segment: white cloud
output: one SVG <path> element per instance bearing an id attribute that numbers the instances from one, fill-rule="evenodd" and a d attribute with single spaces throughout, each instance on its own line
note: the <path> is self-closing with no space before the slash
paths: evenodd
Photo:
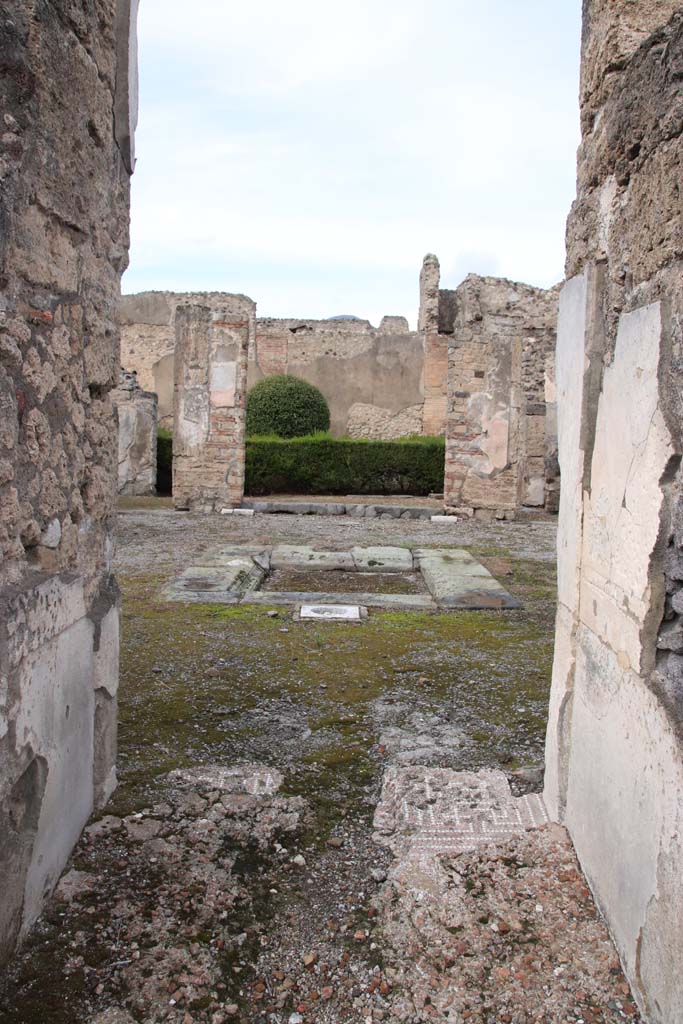
<path id="1" fill-rule="evenodd" d="M 571 0 L 561 0 L 560 13 L 550 22 L 543 0 L 523 0 L 512 9 L 506 0 L 493 0 L 479 10 L 456 0 L 353 0 L 325 5 L 308 0 L 283 3 L 255 0 L 248 5 L 225 4 L 224 0 L 195 0 L 191 20 L 182 0 L 146 0 L 141 9 L 141 111 L 137 170 L 134 178 L 131 267 L 123 283 L 127 291 L 148 287 L 218 287 L 249 292 L 270 315 L 327 315 L 348 310 L 377 320 L 385 311 L 416 317 L 418 268 L 426 250 L 439 253 L 446 285 L 454 286 L 469 268 L 549 285 L 561 276 L 565 220 L 573 192 L 577 121 L 578 15 Z"/>

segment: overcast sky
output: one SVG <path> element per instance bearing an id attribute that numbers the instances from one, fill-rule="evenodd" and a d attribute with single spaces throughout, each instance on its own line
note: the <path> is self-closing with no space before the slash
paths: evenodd
<path id="1" fill-rule="evenodd" d="M 140 116 L 133 192 L 131 264 L 122 284 L 125 292 L 153 289 L 242 291 L 257 301 L 259 315 L 324 317 L 352 313 L 377 323 L 383 314 L 403 314 L 416 323 L 418 274 L 425 252 L 440 256 L 443 287 L 455 287 L 468 271 L 499 275 L 546 287 L 561 279 L 564 259 L 564 224 L 574 193 L 578 119 L 580 0 L 388 0 L 193 0 L 142 0 L 140 14 Z"/>

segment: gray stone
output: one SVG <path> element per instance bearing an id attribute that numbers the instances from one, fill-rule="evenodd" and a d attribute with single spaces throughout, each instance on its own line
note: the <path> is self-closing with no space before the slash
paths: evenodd
<path id="1" fill-rule="evenodd" d="M 351 553 L 355 568 L 363 572 L 372 571 L 387 573 L 411 572 L 413 568 L 413 557 L 409 549 L 394 547 L 353 547 Z"/>
<path id="2" fill-rule="evenodd" d="M 134 1018 L 125 1010 L 118 1008 L 110 1008 L 91 1019 L 90 1024 L 135 1024 Z"/>
<path id="3" fill-rule="evenodd" d="M 473 610 L 511 608 L 521 607 L 521 602 L 508 593 L 490 574 L 485 568 L 463 549 L 416 549 L 413 553 L 432 596 L 440 606 L 449 609 L 468 609 Z"/>
<path id="4" fill-rule="evenodd" d="M 677 654 L 683 653 L 683 622 L 678 620 L 672 622 L 663 624 L 660 630 L 657 642 L 658 649 L 671 651 Z"/>
<path id="5" fill-rule="evenodd" d="M 355 568 L 353 558 L 349 552 L 324 551 L 317 551 L 307 546 L 279 545 L 271 551 L 271 568 L 276 569 L 290 569 L 305 571 L 318 569 L 331 570 L 344 570 L 349 571 Z"/>

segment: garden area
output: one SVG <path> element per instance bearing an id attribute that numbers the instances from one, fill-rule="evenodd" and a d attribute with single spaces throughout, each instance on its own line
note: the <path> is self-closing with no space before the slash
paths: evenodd
<path id="1" fill-rule="evenodd" d="M 333 495 L 399 495 L 426 496 L 443 492 L 445 450 L 444 437 L 414 435 L 391 440 L 371 440 L 334 436 L 329 432 L 330 416 L 326 400 L 318 389 L 295 377 L 280 375 L 264 379 L 251 390 L 247 398 L 246 445 L 246 494 L 255 497 L 270 494 Z M 156 462 L 158 466 L 157 489 L 159 494 L 171 494 L 172 436 L 169 430 L 159 430 Z"/>

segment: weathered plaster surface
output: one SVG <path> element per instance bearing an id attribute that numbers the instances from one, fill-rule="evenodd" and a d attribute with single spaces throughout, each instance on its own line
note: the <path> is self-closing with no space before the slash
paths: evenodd
<path id="1" fill-rule="evenodd" d="M 681 980 L 683 893 L 683 656 L 683 518 L 681 384 L 683 377 L 683 209 L 680 202 L 681 137 L 683 130 L 683 12 L 678 4 L 589 1 L 584 6 L 582 89 L 583 140 L 579 155 L 578 195 L 569 218 L 567 267 L 571 277 L 561 296 L 557 367 L 559 457 L 562 470 L 559 558 L 559 607 L 547 750 L 545 801 L 553 816 L 567 823 L 583 868 L 608 923 L 643 1014 L 653 1024 L 683 1020 L 683 984 Z"/>

